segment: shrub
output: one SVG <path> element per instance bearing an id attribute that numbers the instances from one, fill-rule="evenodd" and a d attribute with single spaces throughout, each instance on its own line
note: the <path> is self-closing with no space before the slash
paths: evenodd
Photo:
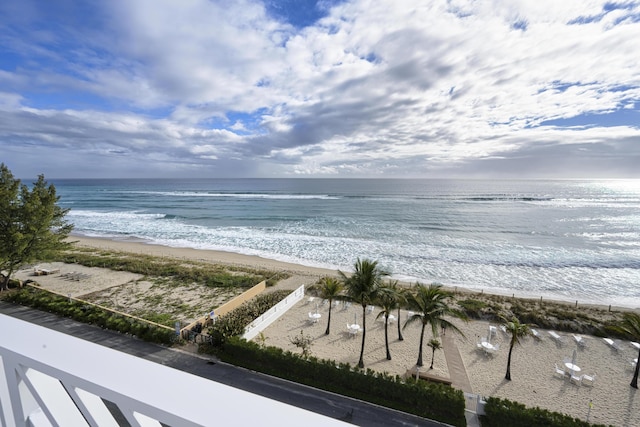
<path id="1" fill-rule="evenodd" d="M 289 295 L 291 291 L 277 291 L 258 295 L 225 315 L 219 317 L 213 325 L 208 329 L 207 333 L 211 336 L 212 344 L 215 346 L 223 344 L 227 338 L 244 334 L 245 327 L 272 307 Z"/>
<path id="2" fill-rule="evenodd" d="M 498 398 L 490 397 L 487 401 L 485 408 L 486 415 L 481 417 L 481 422 L 484 427 L 491 427 L 514 426 L 518 425 L 532 427 L 570 427 L 605 426 L 591 424 L 585 421 L 556 412 L 552 412 L 538 407 L 532 408 L 528 408 L 524 405 L 520 403 Z"/>
<path id="3" fill-rule="evenodd" d="M 487 306 L 486 302 L 474 299 L 467 299 L 465 300 L 458 301 L 458 304 L 467 315 L 472 318 L 479 318 L 482 316 L 482 312 Z"/>
<path id="4" fill-rule="evenodd" d="M 229 337 L 223 345 L 218 348 L 217 355 L 224 361 L 240 366 L 344 395 L 349 396 L 456 426 L 466 426 L 464 411 L 465 404 L 463 392 L 445 385 L 416 380 L 412 378 L 403 379 L 398 376 L 393 377 L 387 374 L 351 367 L 347 364 L 337 364 L 332 361 L 313 358 L 304 359 L 293 353 L 274 347 L 262 348 L 259 344 L 246 341 L 238 337 Z"/>
<path id="5" fill-rule="evenodd" d="M 4 297 L 7 301 L 32 307 L 41 310 L 72 318 L 77 321 L 94 324 L 101 327 L 111 329 L 123 333 L 130 333 L 148 341 L 164 344 L 171 344 L 175 338 L 175 331 L 167 329 L 156 327 L 142 321 L 122 316 L 92 305 L 81 305 L 77 302 L 71 301 L 67 298 L 52 294 L 45 290 L 29 287 L 7 293 Z"/>

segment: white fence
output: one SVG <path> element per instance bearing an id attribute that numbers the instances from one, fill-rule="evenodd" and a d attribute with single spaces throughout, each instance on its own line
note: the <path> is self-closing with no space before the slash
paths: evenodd
<path id="1" fill-rule="evenodd" d="M 0 343 L 0 427 L 32 426 L 63 427 L 117 427 L 122 424 L 137 427 L 160 427 L 165 425 L 191 427 L 218 425 L 262 425 L 267 420 L 278 420 L 278 425 L 283 427 L 303 425 L 309 427 L 346 424 L 336 420 L 178 370 L 29 323 L 0 314 L 0 329 L 2 336 Z M 105 401 L 109 402 L 118 409 L 112 413 Z"/>
<path id="2" fill-rule="evenodd" d="M 245 332 L 243 338 L 247 340 L 251 340 L 286 312 L 294 305 L 304 297 L 304 285 L 302 285 L 284 299 L 262 315 L 249 324 L 245 329 Z"/>

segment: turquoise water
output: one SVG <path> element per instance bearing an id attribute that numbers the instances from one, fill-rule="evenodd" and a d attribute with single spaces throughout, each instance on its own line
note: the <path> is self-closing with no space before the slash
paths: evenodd
<path id="1" fill-rule="evenodd" d="M 635 306 L 640 306 L 640 181 L 528 181 L 408 180 L 274 179 L 212 179 L 208 180 L 54 180 L 62 206 L 71 208 L 68 218 L 79 234 L 120 239 L 135 238 L 162 245 L 230 251 L 307 265 L 348 271 L 358 257 L 374 258 L 400 280 L 435 282 L 500 293 Z"/>

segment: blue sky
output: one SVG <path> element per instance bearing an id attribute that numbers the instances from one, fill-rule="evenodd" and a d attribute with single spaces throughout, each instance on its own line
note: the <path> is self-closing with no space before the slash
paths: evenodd
<path id="1" fill-rule="evenodd" d="M 42 173 L 48 178 L 119 177 L 361 177 L 640 178 L 640 1 L 540 0 L 449 1 L 293 0 L 280 1 L 138 0 L 84 1 L 80 0 L 0 2 L 0 158 L 18 178 L 30 178 Z"/>

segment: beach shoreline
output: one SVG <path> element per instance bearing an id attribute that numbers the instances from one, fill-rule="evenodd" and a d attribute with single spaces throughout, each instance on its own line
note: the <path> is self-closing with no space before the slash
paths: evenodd
<path id="1" fill-rule="evenodd" d="M 638 351 L 628 342 L 620 342 L 618 350 L 613 349 L 600 338 L 585 335 L 586 347 L 578 346 L 571 334 L 559 332 L 564 342 L 556 342 L 548 331 L 539 328 L 541 339 L 527 338 L 514 348 L 511 366 L 512 381 L 505 380 L 506 361 L 509 349 L 509 335 L 498 331 L 491 343 L 500 344 L 499 352 L 489 357 L 476 345 L 482 336 L 486 336 L 490 325 L 499 326 L 486 321 L 474 320 L 467 323 L 453 320 L 464 335 L 454 335 L 455 345 L 463 362 L 471 389 L 465 391 L 476 395 L 499 397 L 585 419 L 589 405 L 593 406 L 589 414 L 591 422 L 623 426 L 640 425 L 640 397 L 637 390 L 628 386 L 632 376 L 631 361 L 638 356 Z M 389 341 L 392 357 L 391 362 L 385 358 L 384 322 L 377 318 L 379 309 L 364 315 L 361 307 L 338 304 L 332 308 L 331 333 L 325 335 L 329 306 L 320 299 L 307 296 L 262 332 L 263 344 L 279 347 L 296 353 L 300 351 L 291 343 L 291 338 L 302 333 L 312 338 L 311 356 L 357 365 L 362 335 L 350 336 L 346 326 L 355 322 L 362 324 L 362 317 L 366 317 L 367 332 L 364 359 L 366 368 L 401 376 L 415 368 L 419 339 L 419 325 L 410 325 L 403 329 L 404 340 L 398 340 L 396 323 L 389 324 Z M 251 256 L 218 251 L 169 247 L 144 243 L 78 236 L 72 236 L 71 240 L 81 247 L 141 254 L 272 270 L 276 273 L 286 271 L 298 276 L 295 286 L 313 284 L 321 277 L 338 274 L 332 270 L 314 268 Z M 562 366 L 565 359 L 572 357 L 573 352 L 584 374 L 597 374 L 594 386 L 576 385 L 554 373 L 554 365 Z M 426 344 L 433 337 L 428 327 L 423 350 L 424 370 L 440 378 L 449 379 L 448 357 L 445 350 L 435 351 L 434 370 L 428 370 L 432 358 L 431 350 Z M 310 312 L 318 312 L 320 318 L 317 323 L 311 322 Z M 398 320 L 403 324 L 407 317 L 407 311 L 403 310 Z M 102 273 L 91 266 L 96 281 Z M 133 278 L 124 276 L 119 279 L 123 284 Z M 95 285 L 112 286 L 119 284 L 112 282 Z M 44 281 L 55 276 L 43 276 L 37 279 Z M 168 292 L 181 292 L 175 288 Z M 458 289 L 458 298 L 463 290 Z M 454 332 L 448 329 L 447 336 Z"/>
<path id="2" fill-rule="evenodd" d="M 316 267 L 293 263 L 257 256 L 217 250 L 162 245 L 141 239 L 130 238 L 118 239 L 107 237 L 97 237 L 74 234 L 68 240 L 76 242 L 80 246 L 99 249 L 122 251 L 164 257 L 182 258 L 249 268 L 257 268 L 271 270 L 275 273 L 285 271 L 295 275 L 315 277 L 319 279 L 326 276 L 339 277 L 338 270 Z M 551 297 L 539 297 L 518 295 L 516 291 L 508 292 L 498 292 L 473 289 L 462 286 L 444 285 L 444 288 L 457 294 L 465 294 L 471 297 L 475 295 L 490 295 L 502 297 L 562 304 L 569 306 L 580 305 L 605 310 L 627 311 L 640 309 L 640 307 L 595 303 L 597 302 L 563 299 Z M 416 282 L 398 281 L 405 286 L 410 286 Z M 352 271 L 344 271 L 347 275 Z"/>

